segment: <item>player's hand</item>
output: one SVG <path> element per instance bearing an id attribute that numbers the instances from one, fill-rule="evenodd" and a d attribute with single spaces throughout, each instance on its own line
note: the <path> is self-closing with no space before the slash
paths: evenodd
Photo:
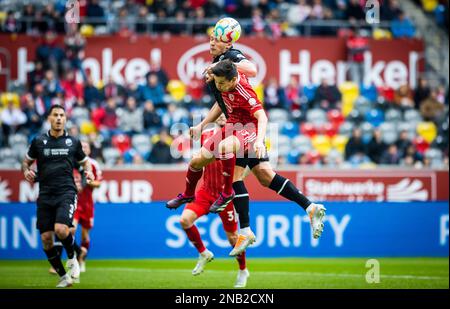
<path id="1" fill-rule="evenodd" d="M 212 81 L 213 80 L 213 76 L 212 69 L 217 63 L 212 63 L 204 70 L 202 74 L 206 77 L 205 78 L 206 83 L 208 83 Z"/>
<path id="2" fill-rule="evenodd" d="M 24 176 L 27 181 L 31 183 L 34 183 L 36 175 L 35 171 L 31 169 L 27 169 L 24 173 Z"/>
<path id="3" fill-rule="evenodd" d="M 190 135 L 192 139 L 197 140 L 201 137 L 202 129 L 201 125 L 200 124 L 192 127 L 190 127 Z"/>
<path id="4" fill-rule="evenodd" d="M 84 174 L 85 175 L 87 184 L 88 184 L 92 183 L 95 179 L 94 175 L 93 175 L 92 171 L 85 171 Z"/>
<path id="5" fill-rule="evenodd" d="M 258 159 L 260 159 L 264 157 L 266 152 L 266 148 L 263 142 L 256 141 L 254 144 L 254 150 L 256 155 Z"/>

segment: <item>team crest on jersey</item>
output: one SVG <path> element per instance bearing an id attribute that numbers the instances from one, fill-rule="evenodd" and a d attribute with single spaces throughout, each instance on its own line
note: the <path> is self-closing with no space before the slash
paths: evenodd
<path id="1" fill-rule="evenodd" d="M 228 96 L 230 100 L 234 101 L 234 95 L 233 94 L 229 94 Z"/>
<path id="2" fill-rule="evenodd" d="M 254 98 L 250 98 L 248 101 L 251 106 L 253 106 L 257 104 L 256 99 Z"/>
<path id="3" fill-rule="evenodd" d="M 66 139 L 65 141 L 66 145 L 70 147 L 72 144 L 73 144 L 71 139 Z"/>

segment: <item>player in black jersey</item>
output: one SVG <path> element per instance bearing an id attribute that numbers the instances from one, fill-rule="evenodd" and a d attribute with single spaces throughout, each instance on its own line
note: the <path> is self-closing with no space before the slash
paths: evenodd
<path id="1" fill-rule="evenodd" d="M 83 166 L 88 183 L 94 179 L 90 163 L 83 151 L 80 141 L 76 138 L 68 135 L 65 130 L 66 118 L 65 109 L 59 105 L 54 105 L 50 108 L 48 118 L 51 128 L 48 132 L 34 138 L 22 163 L 22 169 L 25 179 L 30 182 L 39 181 L 39 195 L 37 201 L 37 227 L 40 232 L 44 250 L 51 265 L 60 277 L 57 287 L 66 287 L 71 286 L 73 282 L 79 282 L 80 269 L 74 250 L 74 240 L 69 230 L 72 225 L 73 217 L 77 203 L 77 190 L 73 175 L 74 161 L 78 162 Z M 60 239 L 67 253 L 68 258 L 67 265 L 69 271 L 66 273 L 59 254 L 53 244 L 54 234 Z M 37 174 L 31 167 L 35 160 L 37 164 Z"/>

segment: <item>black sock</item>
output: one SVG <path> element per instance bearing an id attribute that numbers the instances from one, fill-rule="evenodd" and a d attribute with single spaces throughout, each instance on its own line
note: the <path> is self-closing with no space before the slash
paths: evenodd
<path id="1" fill-rule="evenodd" d="M 61 240 L 62 243 L 66 251 L 67 255 L 68 258 L 71 259 L 74 257 L 74 239 L 71 233 L 70 232 L 66 239 Z"/>
<path id="2" fill-rule="evenodd" d="M 290 180 L 283 177 L 278 174 L 276 174 L 271 183 L 269 187 L 271 189 L 287 199 L 292 201 L 296 203 L 304 209 L 305 209 L 312 203 L 306 196 L 302 194 L 300 190 L 298 190 Z"/>
<path id="3" fill-rule="evenodd" d="M 59 255 L 55 247 L 52 247 L 52 248 L 48 250 L 44 250 L 44 251 L 47 256 L 49 262 L 53 268 L 58 274 L 58 275 L 62 277 L 63 276 L 67 273 L 66 272 L 62 263 L 60 253 Z"/>
<path id="4" fill-rule="evenodd" d="M 74 248 L 75 253 L 76 252 L 78 258 L 81 254 L 81 248 L 76 242 L 75 240 L 74 242 L 74 246 L 73 244 Z"/>
<path id="5" fill-rule="evenodd" d="M 61 255 L 62 257 L 63 246 L 60 239 L 56 236 L 56 235 L 55 233 L 54 242 L 54 247 L 57 251 L 60 257 Z"/>
<path id="6" fill-rule="evenodd" d="M 248 192 L 245 186 L 243 181 L 238 181 L 233 183 L 233 189 L 235 192 L 235 197 L 233 201 L 234 206 L 239 216 L 239 220 L 240 228 L 245 228 L 250 226 L 249 211 L 249 197 Z"/>

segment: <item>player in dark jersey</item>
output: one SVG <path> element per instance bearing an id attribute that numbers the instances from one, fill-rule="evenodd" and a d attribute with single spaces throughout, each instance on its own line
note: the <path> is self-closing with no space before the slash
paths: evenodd
<path id="1" fill-rule="evenodd" d="M 22 169 L 25 179 L 30 182 L 39 181 L 39 195 L 37 201 L 37 228 L 40 232 L 44 250 L 51 265 L 56 271 L 60 277 L 57 287 L 66 287 L 71 286 L 73 282 L 79 282 L 80 269 L 74 249 L 74 239 L 69 229 L 72 225 L 73 215 L 76 209 L 77 197 L 77 190 L 73 176 L 73 162 L 77 161 L 82 165 L 88 182 L 92 182 L 93 178 L 90 162 L 83 151 L 79 140 L 69 135 L 65 130 L 66 118 L 65 109 L 57 104 L 50 107 L 48 119 L 51 126 L 50 130 L 46 133 L 34 138 L 22 163 Z M 60 239 L 67 253 L 68 258 L 67 265 L 69 270 L 67 274 L 59 255 L 53 244 L 54 234 Z M 31 167 L 35 160 L 37 164 L 37 174 Z"/>
<path id="2" fill-rule="evenodd" d="M 194 223 L 201 217 L 208 214 L 211 206 L 218 197 L 223 187 L 222 168 L 222 164 L 219 159 L 205 167 L 202 186 L 195 192 L 195 201 L 186 205 L 181 216 L 180 223 L 188 238 L 197 250 L 199 254 L 198 262 L 192 272 L 194 276 L 198 275 L 202 273 L 207 263 L 213 260 L 214 254 L 206 248 L 202 240 L 199 231 Z M 227 205 L 224 211 L 219 214 L 228 240 L 232 248 L 236 243 L 238 238 L 237 227 L 237 217 L 232 202 Z M 249 273 L 246 266 L 245 252 L 236 257 L 239 265 L 239 269 L 236 282 L 234 287 L 245 287 Z M 206 142 L 208 138 L 212 137 L 216 131 L 221 129 L 216 127 L 209 130 L 205 130 L 202 135 L 202 143 Z M 225 125 L 226 119 L 223 114 L 216 122 L 221 127 Z"/>

